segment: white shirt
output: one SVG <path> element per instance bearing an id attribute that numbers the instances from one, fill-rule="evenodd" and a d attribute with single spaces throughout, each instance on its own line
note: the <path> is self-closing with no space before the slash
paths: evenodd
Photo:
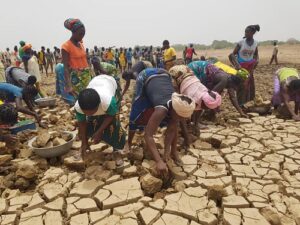
<path id="1" fill-rule="evenodd" d="M 35 76 L 37 80 L 37 82 L 41 82 L 41 74 L 39 68 L 38 59 L 33 55 L 28 61 L 28 73 L 31 75 Z M 25 69 L 25 68 L 23 63 L 19 66 L 23 69 Z"/>
<path id="2" fill-rule="evenodd" d="M 100 97 L 101 102 L 96 113 L 92 116 L 105 115 L 107 110 L 108 109 L 112 99 L 115 95 L 117 89 L 117 85 L 116 81 L 113 77 L 106 75 L 98 75 L 92 79 L 87 87 L 96 90 L 96 91 Z M 75 105 L 75 110 L 79 113 L 84 114 L 79 105 L 78 100 Z"/>
<path id="3" fill-rule="evenodd" d="M 278 51 L 278 46 L 276 46 L 278 45 L 274 46 L 273 53 L 274 56 L 277 55 Z"/>
<path id="4" fill-rule="evenodd" d="M 242 39 L 238 44 L 240 47 L 240 49 L 238 53 L 239 58 L 243 61 L 245 61 L 247 62 L 252 60 L 254 56 L 255 51 L 258 45 L 258 43 L 255 39 L 251 46 L 247 43 L 246 39 Z"/>

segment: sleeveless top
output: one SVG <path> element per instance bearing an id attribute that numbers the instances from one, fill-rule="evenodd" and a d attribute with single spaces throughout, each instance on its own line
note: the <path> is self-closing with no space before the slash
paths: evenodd
<path id="1" fill-rule="evenodd" d="M 242 39 L 238 44 L 240 47 L 240 49 L 238 53 L 238 61 L 239 63 L 244 62 L 248 62 L 252 60 L 253 60 L 254 54 L 256 49 L 258 45 L 258 43 L 255 39 L 251 46 L 247 43 L 246 39 Z"/>
<path id="2" fill-rule="evenodd" d="M 290 77 L 294 77 L 299 78 L 299 77 L 297 69 L 284 67 L 285 68 L 282 68 L 277 71 L 278 77 L 281 83 L 285 81 Z"/>
<path id="3" fill-rule="evenodd" d="M 80 43 L 80 47 L 75 46 L 72 42 L 73 41 L 69 40 L 63 44 L 62 47 L 65 51 L 69 53 L 69 67 L 72 69 L 78 70 L 80 69 L 84 69 L 88 67 L 88 65 L 85 48 L 84 47 L 82 43 Z"/>

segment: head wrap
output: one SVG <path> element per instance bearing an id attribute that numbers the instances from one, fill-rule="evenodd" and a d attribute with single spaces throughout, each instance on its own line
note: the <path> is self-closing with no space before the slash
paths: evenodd
<path id="1" fill-rule="evenodd" d="M 25 51 L 32 48 L 32 45 L 27 43 L 28 44 L 26 44 L 22 47 L 23 51 Z"/>
<path id="2" fill-rule="evenodd" d="M 24 40 L 23 42 L 22 40 L 18 43 L 22 46 L 26 44 Z"/>
<path id="3" fill-rule="evenodd" d="M 187 96 L 179 94 L 174 92 L 172 95 L 172 106 L 175 111 L 177 114 L 178 115 L 182 117 L 187 118 L 191 117 L 195 109 L 195 102 Z M 190 103 L 180 97 L 184 97 L 183 96 L 190 99 L 191 102 Z"/>
<path id="4" fill-rule="evenodd" d="M 202 100 L 206 106 L 210 109 L 215 109 L 220 106 L 222 101 L 221 97 L 222 96 L 217 93 L 218 92 L 213 92 L 212 90 L 212 92 L 215 96 L 215 98 L 214 98 L 207 92 L 203 94 L 202 99 Z"/>
<path id="5" fill-rule="evenodd" d="M 73 32 L 77 31 L 80 27 L 84 27 L 83 23 L 78 19 L 70 18 L 68 19 L 64 22 L 64 24 L 65 28 Z"/>
<path id="6" fill-rule="evenodd" d="M 183 80 L 187 77 L 189 76 L 193 76 L 194 75 L 193 72 L 188 66 L 184 65 L 175 65 L 177 66 L 173 66 L 169 71 L 170 75 L 174 78 L 178 86 L 179 85 L 180 85 Z"/>

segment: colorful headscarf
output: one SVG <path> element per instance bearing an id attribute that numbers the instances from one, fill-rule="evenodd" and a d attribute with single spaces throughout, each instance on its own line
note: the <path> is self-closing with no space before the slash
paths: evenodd
<path id="1" fill-rule="evenodd" d="M 84 27 L 83 23 L 78 19 L 70 18 L 68 19 L 64 22 L 64 24 L 65 28 L 73 32 L 74 32 L 80 28 L 80 27 Z"/>
<path id="2" fill-rule="evenodd" d="M 177 66 L 173 66 L 169 71 L 170 74 L 176 82 L 179 87 L 181 83 L 186 77 L 190 76 L 193 76 L 194 74 L 193 72 L 188 66 L 184 65 L 175 65 Z"/>
<path id="3" fill-rule="evenodd" d="M 24 52 L 27 50 L 32 48 L 32 45 L 28 43 L 26 44 L 22 47 L 22 48 Z"/>

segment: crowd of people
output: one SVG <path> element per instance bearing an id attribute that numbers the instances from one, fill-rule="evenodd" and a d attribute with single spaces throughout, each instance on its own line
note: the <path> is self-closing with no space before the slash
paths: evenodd
<path id="1" fill-rule="evenodd" d="M 117 165 L 121 166 L 123 162 L 118 150 L 130 151 L 136 130 L 143 130 L 146 144 L 156 163 L 158 171 L 163 173 L 167 170 L 166 161 L 171 158 L 178 164 L 182 164 L 177 152 L 178 125 L 181 130 L 180 134 L 184 137 L 186 146 L 190 144 L 187 125 L 193 125 L 195 132 L 200 129 L 199 120 L 202 111 L 207 111 L 213 114 L 217 114 L 222 103 L 221 93 L 227 89 L 232 104 L 242 117 L 247 117 L 245 104 L 255 98 L 255 83 L 254 74 L 259 61 L 258 43 L 254 38 L 255 33 L 261 30 L 259 25 L 251 25 L 245 28 L 245 36 L 236 46 L 229 56 L 231 65 L 227 65 L 214 58 L 192 59 L 197 54 L 192 44 L 184 50 L 182 59 L 178 59 L 175 49 L 171 47 L 168 40 L 163 41 L 162 47 L 154 50 L 152 46 L 148 48 L 99 48 L 95 46 L 93 50 L 85 49 L 83 41 L 86 32 L 84 24 L 78 19 L 72 19 L 65 20 L 64 27 L 71 31 L 71 37 L 59 48 L 55 47 L 53 52 L 43 47 L 37 54 L 30 44 L 20 40 L 20 47 L 15 47 L 12 54 L 8 49 L 2 55 L 2 62 L 5 69 L 5 73 L 0 84 L 0 124 L 6 126 L 14 124 L 17 120 L 17 112 L 22 112 L 34 117 L 40 124 L 41 118 L 34 110 L 34 98 L 45 96 L 40 84 L 41 80 L 41 73 L 48 75 L 48 69 L 56 74 L 56 94 L 61 96 L 69 105 L 74 106 L 76 118 L 78 122 L 79 136 L 82 143 L 80 154 L 78 158 L 84 157 L 90 149 L 89 144 L 90 137 L 94 144 L 103 141 L 113 147 Z M 298 70 L 291 68 L 280 68 L 274 75 L 274 95 L 272 101 L 275 108 L 285 106 L 294 120 L 300 121 L 299 111 L 300 81 Z M 129 88 L 134 83 L 132 102 L 129 118 L 129 128 L 128 132 L 122 128 L 120 120 L 120 113 L 122 101 Z M 160 156 L 155 143 L 154 136 L 160 126 L 166 126 L 165 141 L 165 156 Z M 6 142 L 16 137 L 9 135 L 5 135 L 1 137 Z M 290 100 L 295 102 L 295 110 L 289 104 Z M 26 104 L 27 108 L 22 105 L 22 99 Z M 125 83 L 122 88 L 121 78 Z M 15 107 L 10 103 L 15 103 Z"/>

